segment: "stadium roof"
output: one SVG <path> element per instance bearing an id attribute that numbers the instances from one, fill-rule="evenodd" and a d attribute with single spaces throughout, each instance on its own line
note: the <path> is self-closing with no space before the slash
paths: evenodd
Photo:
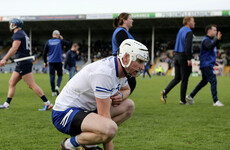
<path id="1" fill-rule="evenodd" d="M 91 14 L 109 14 L 125 12 L 133 13 L 160 12 L 169 12 L 196 11 L 219 10 L 230 10 L 230 0 L 193 0 L 189 1 L 181 0 L 146 0 L 142 1 L 136 0 L 118 0 L 114 1 L 110 0 L 66 0 L 39 0 L 35 1 L 27 0 L 22 0 L 18 1 L 16 0 L 4 1 L 2 0 L 1 3 L 0 16 L 13 16 L 17 15 L 22 16 L 33 16 L 56 15 L 56 16 L 63 15 L 68 15 Z"/>
<path id="2" fill-rule="evenodd" d="M 178 18 L 186 16 L 201 17 L 215 17 L 226 16 L 230 16 L 230 10 L 213 10 L 209 11 L 188 11 L 160 12 L 140 13 L 131 13 L 132 17 L 135 19 L 145 19 L 164 18 Z M 34 16 L 0 16 L 0 21 L 8 21 L 12 19 L 13 18 L 17 18 L 21 19 L 25 21 L 48 21 L 67 20 L 97 20 L 112 19 L 118 16 L 120 14 L 114 13 L 110 13 L 106 14 L 91 14 L 71 15 L 54 15 Z"/>

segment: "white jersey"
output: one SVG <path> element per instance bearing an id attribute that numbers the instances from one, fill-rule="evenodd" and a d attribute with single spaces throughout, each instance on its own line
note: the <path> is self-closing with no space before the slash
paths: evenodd
<path id="1" fill-rule="evenodd" d="M 127 77 L 121 78 L 118 77 L 118 70 L 117 57 L 115 57 L 111 56 L 88 65 L 81 70 L 70 80 L 67 83 L 61 92 L 56 99 L 53 109 L 57 111 L 63 111 L 71 107 L 81 108 L 81 109 L 85 110 L 92 111 L 96 110 L 97 107 L 95 98 L 105 99 L 113 95 L 119 91 L 121 87 L 123 87 L 127 85 Z"/>

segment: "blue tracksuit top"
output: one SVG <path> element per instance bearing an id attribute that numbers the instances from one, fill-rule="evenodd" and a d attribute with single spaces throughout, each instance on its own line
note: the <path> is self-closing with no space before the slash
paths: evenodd
<path id="1" fill-rule="evenodd" d="M 53 39 L 48 40 L 48 45 L 49 49 L 48 53 L 49 59 L 48 61 L 54 63 L 58 62 L 62 62 L 63 61 L 62 56 L 62 49 L 61 40 L 56 38 L 51 38 Z"/>
<path id="2" fill-rule="evenodd" d="M 183 26 L 179 31 L 177 35 L 175 47 L 175 52 L 184 53 L 185 51 L 185 44 L 186 36 L 188 32 L 192 32 L 193 31 L 189 28 L 185 26 Z M 191 51 L 192 53 L 192 48 Z"/>
<path id="3" fill-rule="evenodd" d="M 128 35 L 128 39 L 135 39 L 133 37 L 125 28 L 121 27 L 117 27 L 113 34 L 112 39 L 112 54 L 117 54 L 118 48 L 117 43 L 116 36 L 119 31 L 124 30 L 127 34 Z"/>
<path id="4" fill-rule="evenodd" d="M 210 66 L 214 67 L 216 60 L 216 51 L 217 53 L 216 47 L 213 48 L 209 50 L 205 50 L 204 45 L 203 47 L 203 42 L 206 40 L 210 40 L 211 42 L 212 43 L 213 43 L 213 39 L 207 36 L 205 36 L 202 41 L 201 43 L 200 56 L 200 68 L 208 67 Z"/>

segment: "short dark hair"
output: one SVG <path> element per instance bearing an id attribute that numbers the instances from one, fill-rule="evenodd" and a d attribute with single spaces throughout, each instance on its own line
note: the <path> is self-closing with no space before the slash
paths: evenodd
<path id="1" fill-rule="evenodd" d="M 131 14 L 127 13 L 124 12 L 122 13 L 117 17 L 114 19 L 113 23 L 113 27 L 116 28 L 122 25 L 123 25 L 123 19 L 126 20 L 127 20 L 130 15 Z"/>
<path id="2" fill-rule="evenodd" d="M 208 31 L 209 30 L 213 27 L 216 27 L 217 29 L 217 25 L 213 24 L 209 24 L 211 25 L 207 25 L 205 28 L 205 32 L 207 35 Z"/>

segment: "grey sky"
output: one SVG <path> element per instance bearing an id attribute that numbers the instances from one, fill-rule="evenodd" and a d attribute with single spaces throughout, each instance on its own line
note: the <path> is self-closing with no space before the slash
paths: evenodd
<path id="1" fill-rule="evenodd" d="M 51 15 L 65 15 L 88 14 L 99 14 L 114 13 L 127 12 L 131 13 L 152 12 L 158 12 L 181 11 L 186 11 L 219 10 L 230 10 L 230 0 L 189 0 L 191 1 L 185 0 L 35 0 L 22 0 L 18 1 L 14 0 L 0 0 L 0 5 L 1 7 L 0 12 L 0 16 L 16 16 Z"/>

